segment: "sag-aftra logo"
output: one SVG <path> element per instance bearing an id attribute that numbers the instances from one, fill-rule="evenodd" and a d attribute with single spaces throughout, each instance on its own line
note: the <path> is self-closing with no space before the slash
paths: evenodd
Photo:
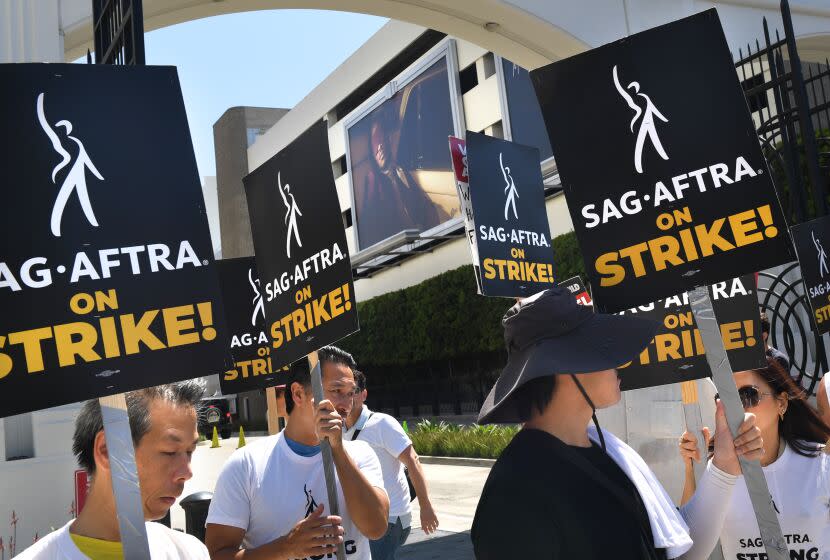
<path id="1" fill-rule="evenodd" d="M 44 288 L 52 285 L 57 279 L 64 278 L 71 284 L 86 280 L 108 279 L 119 273 L 138 275 L 206 265 L 207 261 L 199 258 L 189 241 L 185 239 L 172 247 L 165 243 L 150 243 L 78 251 L 64 262 L 51 262 L 44 256 L 33 256 L 18 262 L 0 262 L 0 289 L 8 289 L 15 292 L 28 288 Z M 48 228 L 57 241 L 66 233 L 63 223 L 67 212 L 81 211 L 91 229 L 119 227 L 117 221 L 95 207 L 95 198 L 90 192 L 90 179 L 106 188 L 118 188 L 105 182 L 106 173 L 101 171 L 87 150 L 82 139 L 83 125 L 64 118 L 51 125 L 46 109 L 49 97 L 41 91 L 32 105 L 33 126 L 37 123 L 49 140 L 54 151 L 55 166 L 50 170 L 44 170 L 40 182 L 30 187 L 43 190 L 43 199 L 52 201 L 52 211 L 36 227 Z M 77 198 L 78 205 L 68 203 Z"/>

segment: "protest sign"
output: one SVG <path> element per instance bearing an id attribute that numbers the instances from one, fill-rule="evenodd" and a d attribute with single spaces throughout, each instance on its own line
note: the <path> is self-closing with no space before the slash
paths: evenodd
<path id="1" fill-rule="evenodd" d="M 688 300 L 689 296 L 685 293 L 626 311 L 620 314 L 632 314 L 658 321 L 661 325 L 653 339 L 636 360 L 619 369 L 622 391 L 694 380 L 710 376 L 711 372 L 705 357 L 705 349 Z M 750 274 L 710 286 L 709 290 L 723 341 L 732 369 L 736 371 L 755 369 L 765 365 L 764 349 L 754 275 Z"/>
<path id="2" fill-rule="evenodd" d="M 1 83 L 15 84 L 0 91 L 0 111 L 7 129 L 14 132 L 15 142 L 7 142 L 0 158 L 4 173 L 2 189 L 5 218 L 0 226 L 4 241 L 0 267 L 0 413 L 5 416 L 219 372 L 228 364 L 220 295 L 202 193 L 176 70 L 170 67 L 116 67 L 104 65 L 0 64 Z"/>
<path id="3" fill-rule="evenodd" d="M 830 332 L 830 267 L 825 247 L 830 241 L 830 216 L 824 216 L 808 222 L 794 226 L 791 230 L 797 254 L 804 283 L 804 288 L 813 312 L 814 323 L 819 334 Z"/>
<path id="4" fill-rule="evenodd" d="M 358 319 L 349 256 L 337 193 L 332 173 L 326 125 L 321 120 L 244 179 L 260 278 L 264 288 L 266 323 L 272 343 L 271 357 L 275 364 L 288 364 L 308 354 L 314 393 L 319 403 L 322 397 L 321 374 L 316 351 L 358 330 Z M 329 510 L 334 516 L 339 512 L 331 447 L 325 438 L 321 443 L 325 475 L 329 498 Z M 344 548 L 341 542 L 336 551 L 339 560 L 347 560 Z"/>
<path id="5" fill-rule="evenodd" d="M 460 202 L 460 207 L 465 226 L 465 235 L 470 247 L 478 294 L 482 294 L 481 270 L 479 260 L 474 216 L 470 196 L 466 142 L 462 139 L 450 136 L 449 141 L 450 150 L 457 190 Z"/>
<path id="6" fill-rule="evenodd" d="M 325 122 L 320 121 L 244 179 L 252 227 L 253 239 L 264 301 L 267 333 L 271 340 L 271 360 L 275 367 L 288 364 L 359 329 L 349 256 L 337 193 L 331 169 Z"/>
<path id="7" fill-rule="evenodd" d="M 481 277 L 482 293 L 489 296 L 524 297 L 548 288 L 554 283 L 553 264 L 554 259 L 546 210 L 538 149 L 519 145 L 511 142 L 468 131 L 466 140 L 470 198 L 474 217 L 476 241 Z"/>
<path id="8" fill-rule="evenodd" d="M 577 276 L 560 282 L 560 284 L 571 292 L 575 297 L 578 303 L 582 305 L 593 305 L 593 301 L 587 289 L 583 283 L 581 277 Z"/>
<path id="9" fill-rule="evenodd" d="M 230 352 L 234 360 L 234 367 L 225 371 L 220 377 L 220 385 L 222 394 L 226 395 L 273 386 L 281 383 L 278 378 L 282 364 L 275 364 L 271 358 L 271 346 L 266 332 L 265 321 L 264 301 L 254 257 L 243 257 L 218 261 L 218 266 L 228 332 Z"/>
<path id="10" fill-rule="evenodd" d="M 531 72 L 550 138 L 597 307 L 600 311 L 616 312 L 686 291 L 695 286 L 711 284 L 793 260 L 786 225 L 716 11 L 711 10 L 658 27 L 549 65 Z"/>

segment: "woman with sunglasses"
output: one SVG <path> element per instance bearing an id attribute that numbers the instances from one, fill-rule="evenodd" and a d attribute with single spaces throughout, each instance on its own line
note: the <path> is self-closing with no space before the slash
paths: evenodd
<path id="1" fill-rule="evenodd" d="M 764 442 L 764 452 L 760 460 L 787 544 L 794 558 L 830 560 L 830 457 L 822 452 L 825 443 L 830 437 L 830 429 L 807 402 L 804 391 L 798 386 L 776 360 L 768 357 L 766 368 L 733 373 L 742 403 L 746 411 L 754 414 Z M 740 478 L 733 491 L 721 534 L 721 544 L 725 559 L 760 559 L 766 556 L 746 486 Z M 699 461 L 700 455 L 695 437 L 687 431 L 680 439 L 680 452 L 689 472 L 692 460 Z M 709 441 L 709 429 L 704 427 L 704 436 Z M 684 497 L 688 496 L 688 488 L 684 488 Z"/>

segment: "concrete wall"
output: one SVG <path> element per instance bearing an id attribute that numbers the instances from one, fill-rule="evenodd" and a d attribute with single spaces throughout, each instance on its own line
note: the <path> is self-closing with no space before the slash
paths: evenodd
<path id="1" fill-rule="evenodd" d="M 202 187 L 203 194 L 210 232 L 214 257 L 218 259 L 222 257 L 221 236 L 221 231 L 219 217 L 219 208 L 218 199 L 217 180 L 215 176 L 204 176 Z"/>
<path id="2" fill-rule="evenodd" d="M 221 253 L 224 259 L 254 255 L 247 202 L 242 179 L 249 173 L 248 156 L 248 129 L 266 130 L 274 125 L 289 110 L 281 109 L 246 107 L 234 107 L 227 110 L 214 125 L 214 141 L 216 164 L 216 179 L 219 210 L 219 227 L 221 234 Z"/>

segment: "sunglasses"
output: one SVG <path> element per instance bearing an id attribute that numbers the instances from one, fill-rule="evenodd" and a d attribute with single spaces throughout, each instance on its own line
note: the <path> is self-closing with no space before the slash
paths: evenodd
<path id="1" fill-rule="evenodd" d="M 760 401 L 767 396 L 772 396 L 772 394 L 768 392 L 763 392 L 756 386 L 750 385 L 741 387 L 738 390 L 738 394 L 744 409 L 754 408 L 759 405 Z M 719 399 L 719 394 L 715 394 L 715 400 Z"/>

